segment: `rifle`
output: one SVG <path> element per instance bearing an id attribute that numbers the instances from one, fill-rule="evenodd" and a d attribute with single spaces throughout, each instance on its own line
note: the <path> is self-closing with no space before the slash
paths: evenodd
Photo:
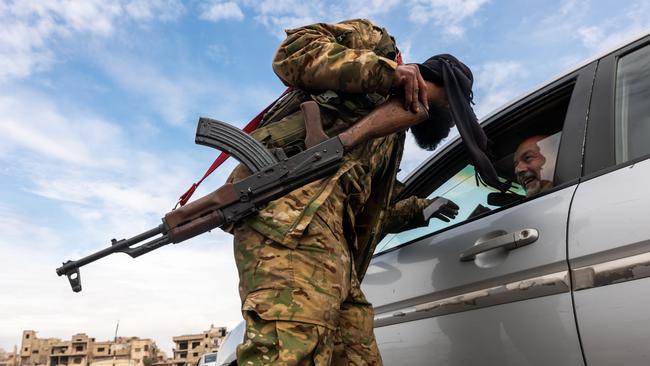
<path id="1" fill-rule="evenodd" d="M 109 247 L 75 261 L 67 261 L 55 271 L 58 276 L 66 275 L 74 292 L 81 292 L 80 267 L 117 252 L 125 253 L 134 258 L 171 243 L 178 243 L 214 229 L 226 226 L 255 213 L 267 203 L 309 183 L 335 172 L 343 162 L 344 152 L 370 139 L 401 131 L 428 118 L 427 110 L 421 104 L 418 113 L 404 110 L 401 98 L 393 97 L 364 117 L 357 123 L 335 137 L 330 138 L 323 132 L 318 103 L 311 101 L 302 103 L 301 108 L 305 122 L 305 150 L 288 158 L 280 148 L 271 152 L 255 139 L 227 123 L 203 117 L 199 119 L 195 142 L 230 154 L 252 172 L 248 177 L 233 183 L 227 183 L 207 195 L 165 214 L 160 225 L 128 239 L 112 239 Z M 135 246 L 149 239 L 146 243 Z"/>

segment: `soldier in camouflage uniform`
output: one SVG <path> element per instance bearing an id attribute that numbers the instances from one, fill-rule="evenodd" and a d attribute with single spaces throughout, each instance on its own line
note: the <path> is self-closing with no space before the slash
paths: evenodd
<path id="1" fill-rule="evenodd" d="M 343 165 L 333 175 L 308 184 L 270 203 L 257 214 L 233 226 L 235 256 L 240 278 L 239 288 L 246 325 L 245 337 L 237 352 L 239 365 L 382 365 L 373 331 L 373 310 L 360 289 L 360 283 L 378 241 L 385 232 L 426 225 L 422 211 L 431 201 L 414 197 L 397 202 L 392 201 L 400 187 L 396 177 L 404 145 L 404 131 L 363 143 L 347 153 Z M 287 37 L 274 56 L 273 69 L 284 82 L 297 88 L 266 114 L 262 127 L 252 134 L 269 148 L 282 147 L 290 154 L 292 148 L 298 148 L 304 137 L 304 125 L 298 106 L 302 101 L 313 100 L 319 103 L 326 133 L 332 136 L 350 126 L 387 98 L 391 87 L 403 87 L 409 107 L 420 99 L 420 74 L 412 75 L 408 85 L 396 62 L 397 52 L 394 41 L 386 31 L 365 20 L 353 20 L 335 24 L 316 24 L 286 31 Z M 244 166 L 239 166 L 228 179 L 236 181 L 249 174 Z"/>

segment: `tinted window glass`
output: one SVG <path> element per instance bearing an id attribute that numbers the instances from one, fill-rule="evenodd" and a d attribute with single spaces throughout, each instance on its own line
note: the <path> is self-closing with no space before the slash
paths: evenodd
<path id="1" fill-rule="evenodd" d="M 444 197 L 453 201 L 460 207 L 459 213 L 454 220 L 448 222 L 444 222 L 435 218 L 430 220 L 428 226 L 413 229 L 404 231 L 398 234 L 388 234 L 378 245 L 375 252 L 380 252 L 400 245 L 418 238 L 422 236 L 461 222 L 473 217 L 492 210 L 499 207 L 488 203 L 488 193 L 497 192 L 496 190 L 477 183 L 475 176 L 475 168 L 471 165 L 467 165 L 450 179 L 445 182 L 427 197 L 430 198 L 439 197 Z M 526 194 L 519 184 L 515 184 L 515 186 L 511 191 L 522 196 Z"/>
<path id="2" fill-rule="evenodd" d="M 459 213 L 454 220 L 447 222 L 432 218 L 427 226 L 404 231 L 397 234 L 388 234 L 378 245 L 375 251 L 377 253 L 414 240 L 425 235 L 438 231 L 452 225 L 457 224 L 500 207 L 519 201 L 525 196 L 531 197 L 549 190 L 553 188 L 554 176 L 557 154 L 562 133 L 558 132 L 551 135 L 536 135 L 514 141 L 517 147 L 513 153 L 495 163 L 502 180 L 512 181 L 517 180 L 524 183 L 526 187 L 514 182 L 508 196 L 501 195 L 494 189 L 478 183 L 475 176 L 475 170 L 473 166 L 468 164 L 449 179 L 436 188 L 427 198 L 442 197 L 452 200 L 460 207 Z"/>
<path id="3" fill-rule="evenodd" d="M 209 354 L 204 356 L 204 361 L 205 363 L 216 362 L 216 354 Z"/>
<path id="4" fill-rule="evenodd" d="M 620 163 L 646 155 L 650 153 L 650 105 L 650 45 L 620 58 L 618 63 L 616 89 L 616 162 Z"/>

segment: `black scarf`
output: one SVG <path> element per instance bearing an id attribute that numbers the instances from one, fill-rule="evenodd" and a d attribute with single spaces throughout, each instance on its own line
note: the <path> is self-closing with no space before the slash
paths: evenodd
<path id="1" fill-rule="evenodd" d="M 473 162 L 477 172 L 484 183 L 501 191 L 509 190 L 509 185 L 498 180 L 495 169 L 487 155 L 487 145 L 488 139 L 479 124 L 472 107 L 473 101 L 473 95 L 472 91 L 473 77 L 471 69 L 450 54 L 442 54 L 431 57 L 423 63 L 418 65 L 424 79 L 439 85 L 444 86 L 449 103 L 452 116 L 466 148 Z"/>

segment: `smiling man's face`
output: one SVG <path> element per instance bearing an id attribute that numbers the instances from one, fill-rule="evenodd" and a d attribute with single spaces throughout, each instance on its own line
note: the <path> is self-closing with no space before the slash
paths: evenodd
<path id="1" fill-rule="evenodd" d="M 546 162 L 546 158 L 540 153 L 540 149 L 537 143 L 548 136 L 534 136 L 523 141 L 514 153 L 514 171 L 517 178 L 524 188 L 528 197 L 544 191 L 552 187 L 552 182 L 547 180 L 542 180 L 541 174 L 543 167 Z"/>

